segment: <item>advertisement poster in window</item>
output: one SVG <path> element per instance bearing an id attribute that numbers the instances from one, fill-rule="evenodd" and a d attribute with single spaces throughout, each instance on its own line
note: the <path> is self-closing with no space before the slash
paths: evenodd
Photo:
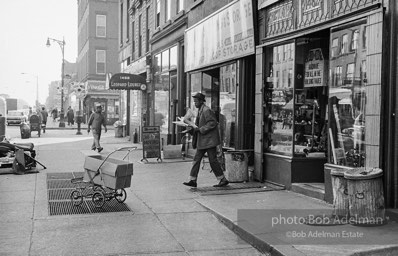
<path id="1" fill-rule="evenodd" d="M 325 81 L 327 69 L 327 64 L 323 57 L 322 50 L 319 48 L 315 49 L 310 50 L 305 62 L 304 85 L 305 88 L 311 87 L 326 86 L 326 82 Z"/>

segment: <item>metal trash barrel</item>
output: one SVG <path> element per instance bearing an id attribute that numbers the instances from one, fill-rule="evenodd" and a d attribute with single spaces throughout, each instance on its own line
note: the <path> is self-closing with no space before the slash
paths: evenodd
<path id="1" fill-rule="evenodd" d="M 333 215 L 338 216 L 348 216 L 349 214 L 349 200 L 347 188 L 347 181 L 344 177 L 344 174 L 345 170 L 336 168 L 331 170 L 331 177 L 333 193 L 333 206 L 334 208 Z"/>
<path id="2" fill-rule="evenodd" d="M 242 150 L 232 150 L 230 151 L 224 152 L 225 162 L 225 175 L 229 182 L 242 182 L 247 181 L 249 180 L 248 173 L 248 151 Z"/>
<path id="3" fill-rule="evenodd" d="M 347 186 L 349 201 L 350 224 L 358 225 L 381 225 L 385 224 L 385 207 L 383 191 L 383 182 L 382 178 L 383 172 L 380 168 L 360 168 L 356 168 L 351 171 L 346 171 L 343 178 L 347 179 Z"/>

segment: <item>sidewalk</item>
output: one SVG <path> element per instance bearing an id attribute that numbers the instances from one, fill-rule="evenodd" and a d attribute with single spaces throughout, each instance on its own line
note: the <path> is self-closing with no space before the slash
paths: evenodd
<path id="1" fill-rule="evenodd" d="M 104 150 L 101 154 L 106 155 L 118 148 L 128 146 L 139 147 L 129 159 L 134 162 L 134 174 L 126 202 L 134 213 L 114 213 L 66 216 L 49 216 L 47 198 L 46 173 L 82 171 L 84 157 L 80 150 L 89 147 L 91 140 L 69 143 L 56 148 L 50 145 L 45 145 L 37 147 L 38 159 L 47 166 L 46 170 L 39 169 L 40 173 L 23 175 L 0 175 L 0 225 L 3 231 L 0 235 L 0 255 L 134 255 L 140 254 L 163 255 L 259 255 L 258 251 L 248 247 L 244 240 L 266 255 L 323 255 L 398 255 L 398 224 L 393 218 L 384 226 L 363 227 L 347 224 L 343 225 L 313 226 L 306 225 L 280 224 L 282 216 L 293 216 L 304 217 L 310 214 L 331 213 L 332 206 L 322 201 L 288 191 L 272 191 L 204 196 L 180 184 L 187 179 L 191 163 L 171 160 L 158 164 L 155 159 L 149 159 L 150 163 L 146 164 L 140 162 L 142 155 L 142 145 L 129 142 L 126 138 L 107 137 L 102 142 Z M 198 187 L 212 186 L 216 181 L 213 174 L 207 169 L 200 171 L 198 182 Z M 219 221 L 239 236 L 242 240 L 233 237 L 223 229 L 210 217 L 208 212 L 217 217 Z M 200 240 L 192 238 L 198 234 L 202 235 Z M 336 236 L 348 233 L 350 237 Z M 69 164 L 62 164 L 67 158 Z"/>
<path id="2" fill-rule="evenodd" d="M 55 121 L 55 122 L 51 119 L 50 118 L 47 122 L 46 129 L 50 129 L 48 130 L 55 129 L 73 129 L 77 130 L 78 128 L 77 124 L 75 121 L 74 125 L 69 126 L 66 120 L 65 123 L 65 127 L 59 127 L 59 121 Z M 81 123 L 81 130 L 86 130 L 87 128 L 87 124 L 83 123 Z M 107 129 L 110 130 L 114 130 L 114 126 L 112 125 L 107 125 Z"/>
<path id="3" fill-rule="evenodd" d="M 288 223 L 287 215 L 292 221 L 294 216 L 303 217 L 312 215 L 316 216 L 325 213 L 327 217 L 332 211 L 332 206 L 322 201 L 304 196 L 290 191 L 271 191 L 271 192 L 203 197 L 197 200 L 202 205 L 218 217 L 225 225 L 262 252 L 267 252 L 273 255 L 309 255 L 313 256 L 330 255 L 398 255 L 398 228 L 397 219 L 390 219 L 389 223 L 383 226 L 364 227 L 347 224 L 339 225 L 311 226 L 303 224 Z M 280 224 L 283 215 L 286 221 Z"/>

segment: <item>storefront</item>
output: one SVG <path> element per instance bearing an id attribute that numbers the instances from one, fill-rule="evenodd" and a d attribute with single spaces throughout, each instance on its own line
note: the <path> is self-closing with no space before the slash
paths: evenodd
<path id="1" fill-rule="evenodd" d="M 89 117 L 91 113 L 95 111 L 95 105 L 98 104 L 102 105 L 103 112 L 106 118 L 107 125 L 112 125 L 115 121 L 119 120 L 120 110 L 120 97 L 119 91 L 105 89 L 105 81 L 87 81 L 85 84 L 86 91 L 87 93 L 85 97 L 83 103 L 83 119 L 87 122 Z"/>
<path id="2" fill-rule="evenodd" d="M 254 116 L 246 113 L 254 113 L 254 64 L 255 41 L 254 37 L 253 16 L 251 1 L 247 0 L 241 0 L 230 3 L 187 29 L 185 33 L 185 70 L 188 74 L 186 106 L 196 114 L 196 110 L 193 104 L 192 95 L 201 91 L 206 97 L 206 104 L 215 112 L 218 119 L 221 139 L 221 144 L 224 148 L 243 149 L 253 149 L 254 135 Z"/>
<path id="3" fill-rule="evenodd" d="M 134 142 L 134 135 L 138 143 L 141 141 L 141 135 L 142 127 L 147 125 L 147 97 L 148 99 L 147 87 L 145 90 L 141 90 L 127 89 L 121 91 L 121 121 L 127 125 L 126 134 Z M 149 56 L 145 56 L 133 62 L 126 68 L 125 67 L 124 73 L 128 73 L 133 75 L 137 75 L 141 77 L 145 80 L 147 80 L 148 73 L 147 72 L 147 64 L 150 58 Z"/>
<path id="4" fill-rule="evenodd" d="M 296 183 L 325 183 L 325 198 L 330 192 L 330 170 L 334 168 L 380 167 L 381 141 L 382 52 L 383 20 L 384 14 L 380 1 L 330 1 L 326 0 L 312 1 L 301 0 L 299 1 L 286 0 L 282 1 L 259 1 L 258 8 L 261 44 L 256 48 L 256 104 L 261 110 L 256 115 L 256 141 L 262 145 L 255 148 L 255 174 L 257 179 L 282 184 L 289 189 Z"/>
<path id="5" fill-rule="evenodd" d="M 154 120 L 154 125 L 160 127 L 161 138 L 163 139 L 163 145 L 170 144 L 177 144 L 177 128 L 173 123 L 176 119 L 177 115 L 179 112 L 177 108 L 178 98 L 178 65 L 179 54 L 178 53 L 179 45 L 175 44 L 154 54 L 153 61 L 153 69 L 154 73 L 153 77 L 154 97 L 152 108 L 154 112 L 153 116 Z"/>

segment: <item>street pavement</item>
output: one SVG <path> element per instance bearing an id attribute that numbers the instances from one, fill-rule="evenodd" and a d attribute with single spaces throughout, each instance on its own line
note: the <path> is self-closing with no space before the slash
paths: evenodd
<path id="1" fill-rule="evenodd" d="M 38 174 L 16 175 L 10 174 L 0 176 L 0 255 L 210 255 L 380 255 L 398 255 L 398 226 L 395 219 L 390 219 L 388 224 L 382 226 L 362 227 L 348 224 L 323 226 L 299 225 L 281 225 L 273 220 L 281 220 L 281 215 L 286 214 L 290 216 L 307 216 L 308 212 L 326 213 L 332 211 L 332 206 L 322 201 L 288 191 L 273 191 L 217 195 L 203 195 L 182 185 L 188 178 L 191 163 L 186 161 L 166 161 L 159 163 L 152 159 L 146 164 L 142 163 L 142 144 L 133 144 L 126 138 L 115 138 L 112 130 L 105 134 L 102 139 L 104 150 L 101 154 L 105 156 L 118 148 L 128 146 L 138 146 L 126 159 L 134 164 L 134 172 L 131 187 L 127 189 L 127 198 L 126 203 L 132 211 L 78 215 L 49 216 L 46 181 L 46 173 L 82 172 L 85 157 L 81 150 L 91 149 L 91 134 L 75 135 L 75 130 L 60 130 L 54 129 L 39 138 L 31 138 L 37 152 L 37 159 L 45 165 L 48 169 L 38 168 Z M 199 172 L 198 187 L 210 186 L 216 183 L 215 177 L 207 168 Z M 7 129 L 11 142 L 20 141 L 17 129 Z M 335 237 L 340 234 L 356 234 L 356 237 Z M 310 235 L 313 228 L 318 228 L 318 237 Z M 116 158 L 123 158 L 122 154 L 117 151 Z M 52 139 L 57 139 L 57 143 L 52 143 Z M 323 235 L 325 239 L 318 238 Z"/>
<path id="2" fill-rule="evenodd" d="M 126 203 L 132 212 L 103 213 L 79 215 L 49 216 L 47 195 L 46 178 L 47 173 L 76 172 L 83 171 L 84 155 L 80 152 L 91 148 L 91 136 L 77 141 L 66 131 L 59 131 L 58 138 L 64 134 L 64 142 L 54 144 L 41 142 L 35 145 L 38 160 L 48 168 L 38 167 L 39 173 L 22 175 L 0 175 L 0 255 L 146 255 L 261 255 L 261 253 L 244 241 L 222 224 L 219 220 L 196 201 L 199 196 L 181 184 L 188 176 L 189 162 L 155 164 L 156 159 L 149 159 L 149 164 L 141 164 L 142 152 L 139 148 L 126 159 L 134 164 L 134 173 L 131 186 L 127 191 Z M 102 138 L 103 155 L 107 155 L 117 148 L 134 145 L 125 138 L 116 138 L 109 133 Z M 58 130 L 48 131 L 45 136 L 24 141 L 32 141 L 39 142 Z M 208 171 L 203 173 L 204 177 L 209 176 L 211 184 L 217 181 Z M 10 138 L 12 142 L 20 139 Z M 115 158 L 123 155 L 115 154 Z"/>

